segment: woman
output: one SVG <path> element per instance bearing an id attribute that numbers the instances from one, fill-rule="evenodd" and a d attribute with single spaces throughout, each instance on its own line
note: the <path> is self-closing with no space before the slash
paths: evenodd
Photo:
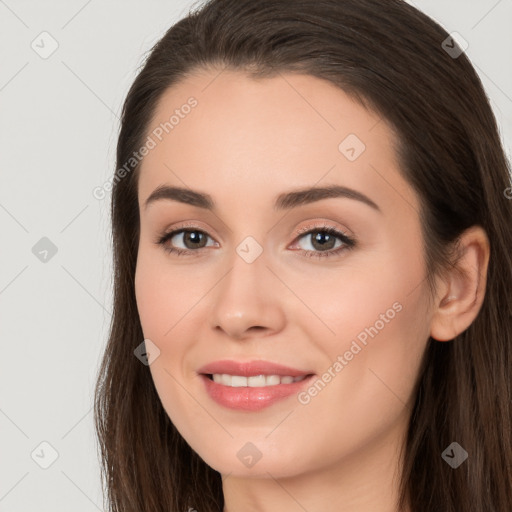
<path id="1" fill-rule="evenodd" d="M 479 78 L 455 40 L 427 16 L 400 0 L 260 0 L 212 0 L 173 26 L 155 46 L 126 97 L 118 146 L 112 205 L 115 277 L 114 316 L 96 391 L 96 424 L 111 511 L 270 511 L 277 510 L 372 511 L 512 511 L 511 308 L 508 298 L 512 284 L 510 176 L 496 123 Z"/>

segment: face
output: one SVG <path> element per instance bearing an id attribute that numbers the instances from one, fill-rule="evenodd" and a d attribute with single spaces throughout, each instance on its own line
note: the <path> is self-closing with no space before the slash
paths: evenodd
<path id="1" fill-rule="evenodd" d="M 257 82 L 236 71 L 202 71 L 168 90 L 162 98 L 147 134 L 153 142 L 142 163 L 138 191 L 141 230 L 135 281 L 137 304 L 144 336 L 159 350 L 149 368 L 164 409 L 183 437 L 205 462 L 222 474 L 292 476 L 338 465 L 356 455 L 373 451 L 403 436 L 421 358 L 428 340 L 431 315 L 428 304 L 418 198 L 399 173 L 392 130 L 383 119 L 359 105 L 332 84 L 307 75 L 289 74 Z M 186 189 L 181 195 L 169 190 L 153 195 L 160 186 Z M 313 187 L 325 192 L 296 193 Z"/>

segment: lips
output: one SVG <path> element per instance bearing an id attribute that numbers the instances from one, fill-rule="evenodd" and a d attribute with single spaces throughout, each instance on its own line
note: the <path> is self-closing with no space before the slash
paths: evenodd
<path id="1" fill-rule="evenodd" d="M 198 370 L 198 373 L 206 375 L 223 374 L 235 375 L 248 377 L 260 375 L 269 375 L 288 376 L 295 377 L 311 375 L 313 371 L 306 371 L 266 361 L 261 360 L 245 362 L 241 362 L 230 360 L 221 360 L 205 365 Z"/>
<path id="2" fill-rule="evenodd" d="M 206 392 L 217 404 L 230 409 L 245 411 L 257 411 L 297 394 L 310 382 L 314 373 L 266 361 L 239 362 L 230 360 L 211 362 L 198 370 Z M 264 376 L 268 379 L 272 380 L 280 378 L 280 383 L 274 383 L 270 385 L 268 380 L 265 386 L 243 385 L 234 386 L 229 376 L 238 376 L 234 379 L 241 380 L 246 379 L 255 383 L 250 377 Z M 224 385 L 224 378 L 228 378 L 230 385 Z M 216 383 L 212 378 L 213 374 L 223 379 L 216 378 Z M 294 381 L 290 382 L 285 377 L 292 377 Z"/>

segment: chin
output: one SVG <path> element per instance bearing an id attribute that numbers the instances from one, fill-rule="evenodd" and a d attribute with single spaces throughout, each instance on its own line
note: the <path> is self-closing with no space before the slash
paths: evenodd
<path id="1" fill-rule="evenodd" d="M 275 478 L 286 478 L 295 476 L 300 473 L 305 462 L 305 458 L 301 454 L 301 448 L 297 447 L 294 455 L 289 457 L 283 452 L 282 445 L 277 451 L 270 453 L 272 448 L 276 445 L 265 446 L 264 442 L 237 441 L 231 440 L 224 446 L 216 445 L 217 451 L 212 451 L 212 443 L 205 450 L 197 452 L 204 462 L 220 474 L 243 478 L 269 478 L 269 474 Z"/>

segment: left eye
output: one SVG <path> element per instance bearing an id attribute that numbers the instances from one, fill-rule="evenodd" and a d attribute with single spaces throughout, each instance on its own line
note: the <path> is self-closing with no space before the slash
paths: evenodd
<path id="1" fill-rule="evenodd" d="M 356 240 L 335 229 L 330 227 L 318 227 L 301 234 L 297 239 L 300 241 L 304 239 L 306 243 L 303 245 L 298 244 L 300 249 L 304 250 L 304 253 L 313 257 L 322 257 L 336 255 L 345 250 L 352 249 L 355 245 Z M 338 240 L 338 245 L 335 244 Z"/>
<path id="2" fill-rule="evenodd" d="M 329 230 L 323 229 L 321 230 L 310 231 L 300 236 L 299 239 L 310 242 L 303 245 L 301 248 L 308 251 L 314 251 L 318 250 L 323 251 L 335 249 L 344 244 L 341 240 L 343 234 Z M 335 244 L 338 240 L 338 245 Z"/>

